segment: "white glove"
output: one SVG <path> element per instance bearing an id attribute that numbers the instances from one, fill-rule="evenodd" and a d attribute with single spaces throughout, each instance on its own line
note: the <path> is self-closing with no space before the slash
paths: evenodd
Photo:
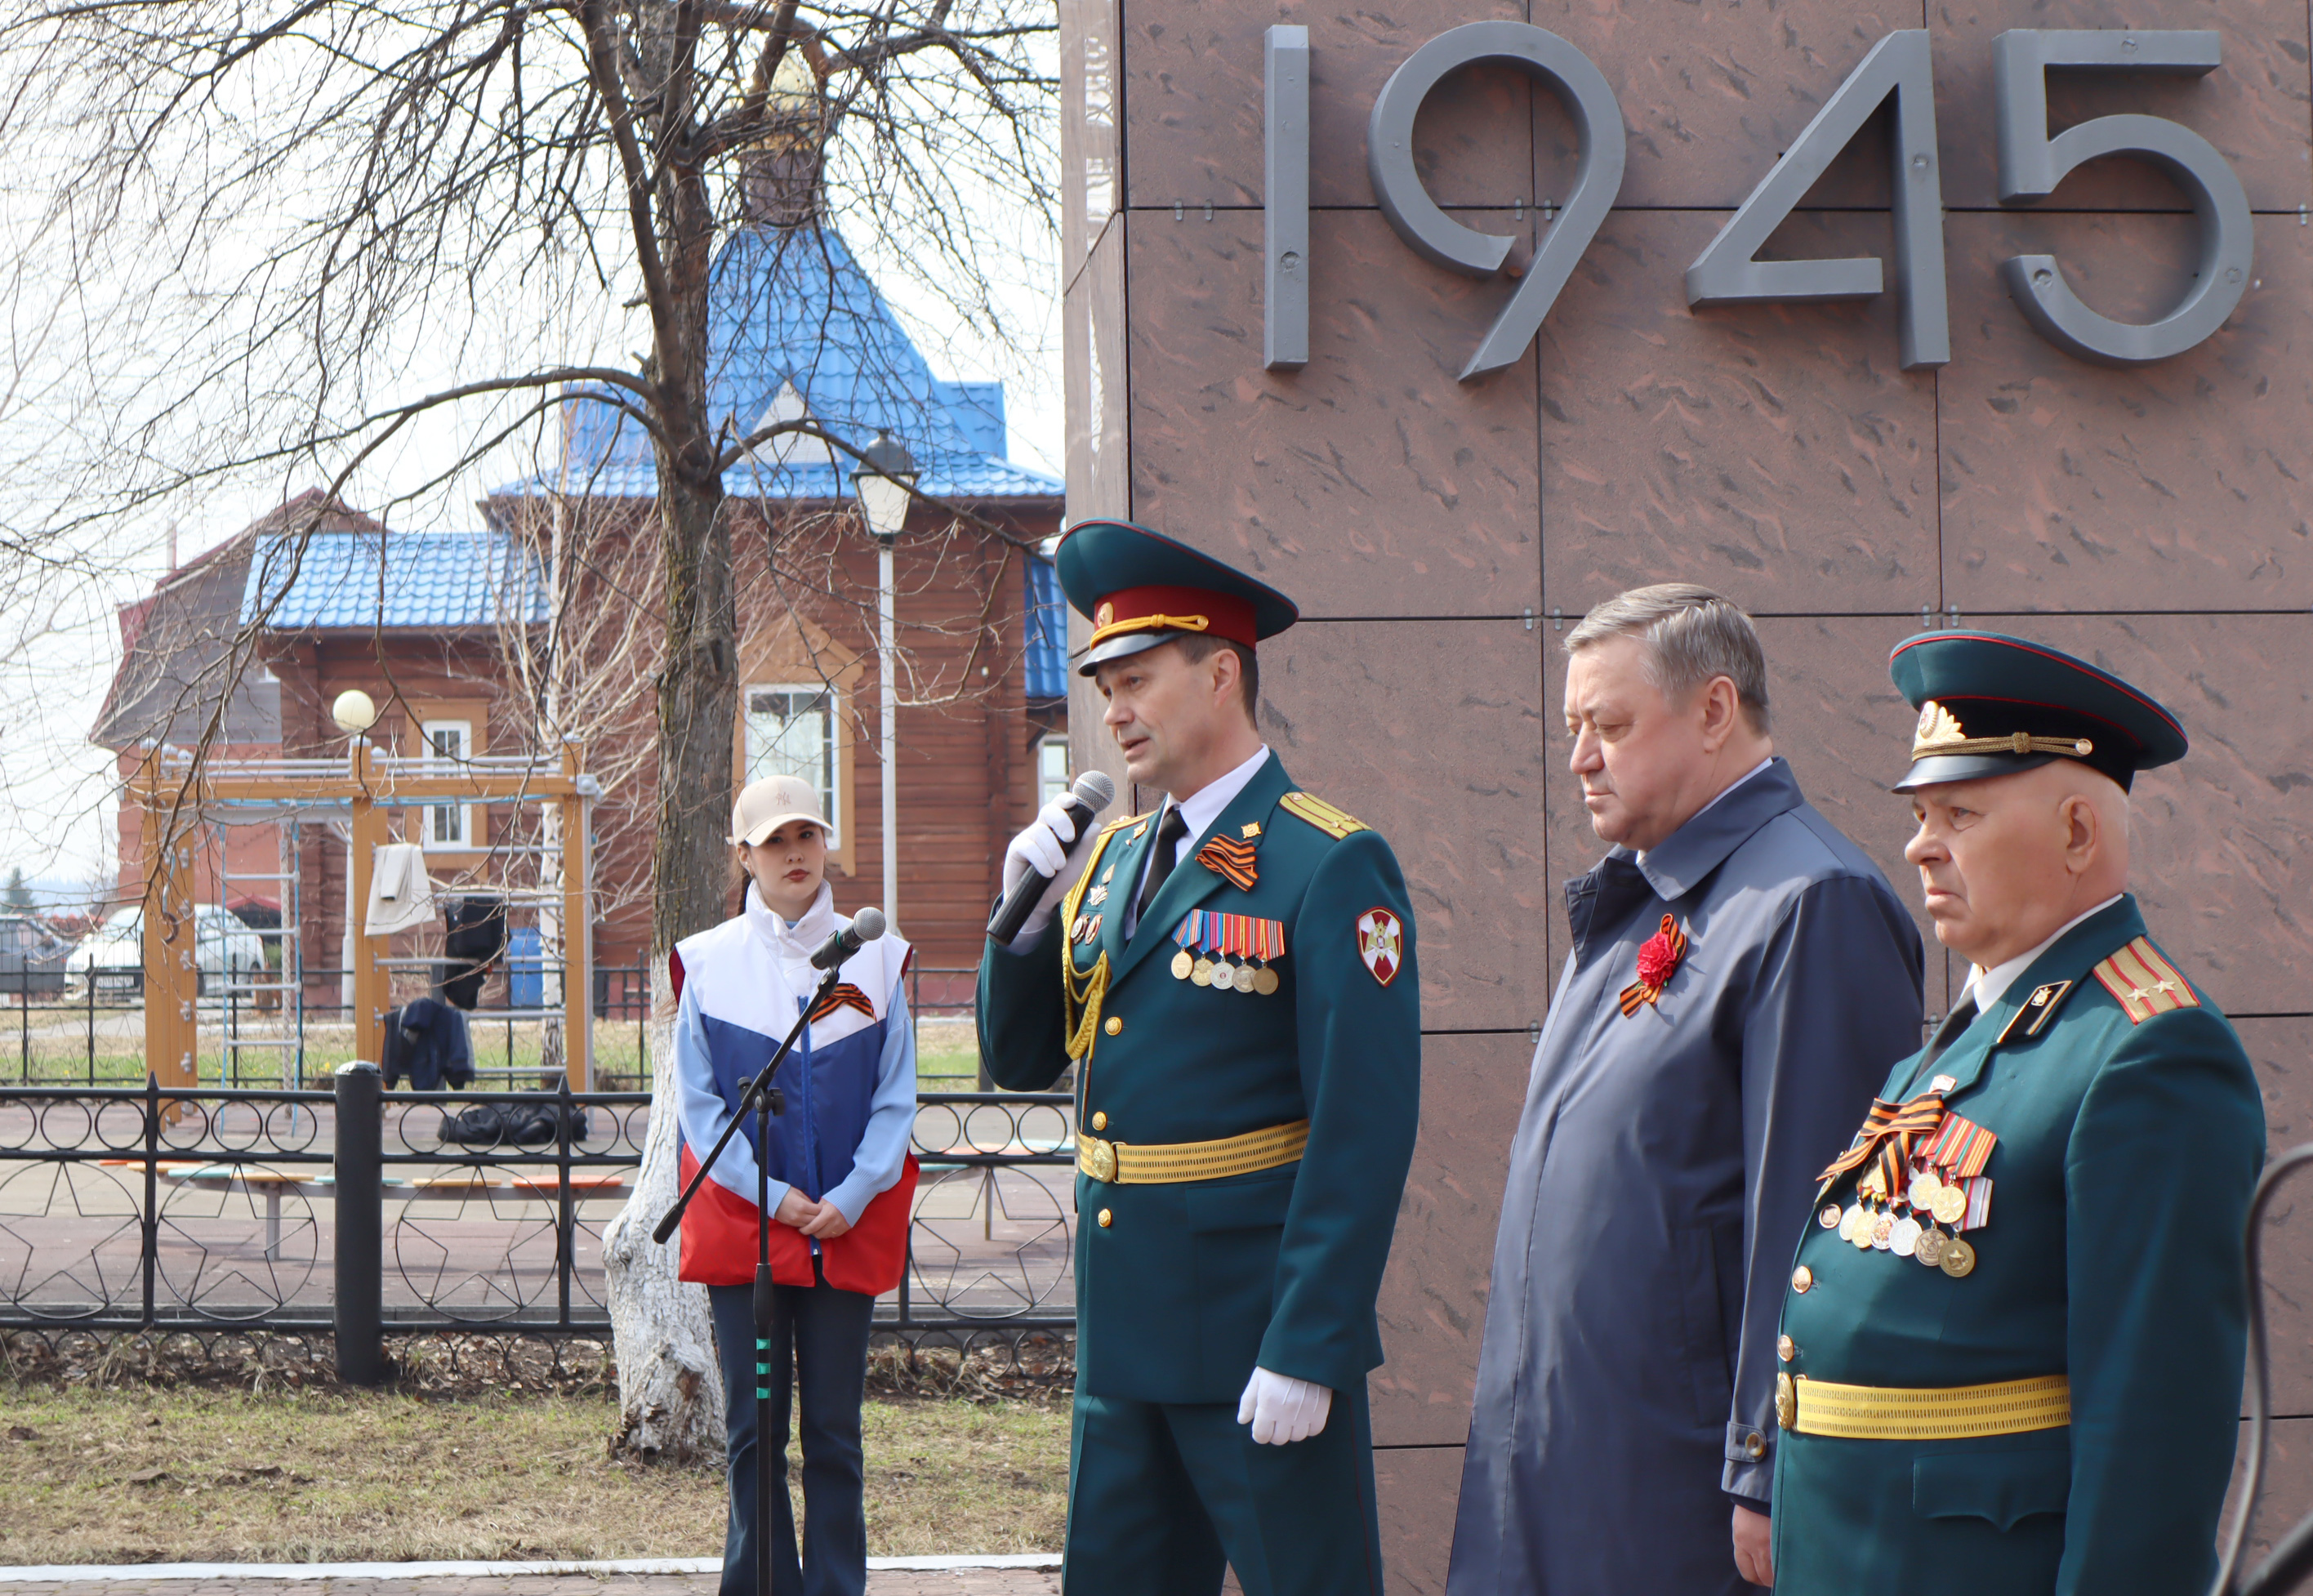
<path id="1" fill-rule="evenodd" d="M 1321 1433 L 1328 1419 L 1332 1391 L 1329 1388 L 1256 1367 L 1241 1398 L 1237 1416 L 1239 1424 L 1251 1424 L 1253 1440 L 1259 1444 L 1288 1444 Z"/>
<path id="2" fill-rule="evenodd" d="M 1078 872 L 1069 869 L 1071 852 L 1084 853 L 1081 842 L 1074 819 L 1069 815 L 1066 797 L 1049 802 L 1008 845 L 1003 863 L 1002 880 L 1005 895 L 1031 870 L 1051 878 L 1050 884 L 1011 946 L 1023 947 L 1034 943 L 1051 921 L 1056 907 Z"/>

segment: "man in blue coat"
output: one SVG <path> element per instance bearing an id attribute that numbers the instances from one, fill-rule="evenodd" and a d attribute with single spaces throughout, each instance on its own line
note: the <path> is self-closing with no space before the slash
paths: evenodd
<path id="1" fill-rule="evenodd" d="M 1917 930 L 1878 868 L 1807 803 L 1770 739 L 1764 660 L 1749 618 L 1708 589 L 1671 584 L 1632 591 L 1596 608 L 1570 636 L 1565 710 L 1574 773 L 1607 857 L 1565 888 L 1572 948 L 1545 1022 L 1508 1174 L 1447 1587 L 1453 1596 L 1709 1596 L 1764 1583 L 1775 1431 L 1775 1318 L 1817 1170 L 1842 1146 L 1889 1064 L 1919 1045 L 1923 960 Z"/>
<path id="2" fill-rule="evenodd" d="M 1808 1186 L 1819 1207 L 1791 1265 L 1783 1312 L 1773 1573 L 1782 1596 L 2201 1596 L 2212 1581 L 2216 1530 L 2236 1448 L 2246 1335 L 2242 1236 L 2265 1143 L 2259 1085 L 2232 1027 L 2151 939 L 2129 893 L 2129 788 L 2135 771 L 2183 758 L 2187 740 L 2174 715 L 2122 679 L 2045 646 L 1999 634 L 1948 630 L 1909 639 L 1895 651 L 1890 673 L 1920 713 L 1905 780 L 1918 828 L 1908 848 L 1939 940 L 1975 967 L 1928 1047 L 1895 1066 L 1849 1146 Z"/>
<path id="3" fill-rule="evenodd" d="M 1062 588 L 1095 627 L 1083 665 L 1108 702 L 1104 719 L 1135 782 L 1164 801 L 1081 837 L 1058 805 L 1043 811 L 1007 853 L 1007 887 L 1031 866 L 1051 878 L 1040 921 L 983 955 L 978 1010 L 982 1058 L 1009 1089 L 1046 1089 L 1073 1062 L 1077 1070 L 1078 1371 L 1063 1585 L 1074 1596 L 1212 1596 L 1228 1563 L 1247 1596 L 1379 1596 L 1382 1586 L 1365 1382 L 1383 1357 L 1374 1307 L 1416 1134 L 1420 1035 L 1413 918 L 1395 859 L 1381 836 L 1333 805 L 1299 789 L 1255 730 L 1256 644 L 1297 618 L 1284 595 L 1168 538 L 1125 522 L 1076 525 L 1056 555 Z"/>

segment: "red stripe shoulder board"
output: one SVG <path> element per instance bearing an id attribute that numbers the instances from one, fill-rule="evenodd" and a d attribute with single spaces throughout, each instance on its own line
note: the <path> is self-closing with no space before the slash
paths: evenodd
<path id="1" fill-rule="evenodd" d="M 2135 1025 L 2158 1015 L 2202 1004 L 2197 993 L 2146 937 L 2140 936 L 2095 966 L 2093 973 Z"/>

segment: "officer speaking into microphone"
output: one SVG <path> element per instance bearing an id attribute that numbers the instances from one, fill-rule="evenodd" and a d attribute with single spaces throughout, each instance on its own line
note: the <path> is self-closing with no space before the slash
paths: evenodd
<path id="1" fill-rule="evenodd" d="M 1055 556 L 1064 592 L 1095 628 L 1080 667 L 1108 701 L 1104 720 L 1138 787 L 1164 796 L 1156 811 L 1082 829 L 1057 801 L 1013 842 L 1005 865 L 1007 891 L 1032 874 L 1051 881 L 1018 936 L 986 948 L 977 999 L 981 1057 L 1007 1089 L 1040 1090 L 1077 1067 L 1077 1379 L 1063 1587 L 1077 1596 L 1193 1596 L 1218 1591 L 1226 1561 L 1248 1596 L 1377 1596 L 1382 1588 L 1365 1379 L 1383 1361 L 1374 1306 L 1415 1140 L 1420 1024 L 1413 921 L 1396 860 L 1378 834 L 1329 802 L 1298 789 L 1255 729 L 1256 643 L 1294 624 L 1297 610 L 1283 595 L 1171 539 L 1121 520 L 1074 526 Z"/>
<path id="2" fill-rule="evenodd" d="M 2202 1596 L 2216 1568 L 2213 1543 L 2237 1442 L 2247 1326 L 2240 1239 L 2265 1143 L 2259 1088 L 2234 1029 L 2150 936 L 2128 886 L 2129 788 L 2135 772 L 2182 759 L 2187 741 L 2174 715 L 2123 680 L 2052 648 L 2000 634 L 1948 631 L 1917 636 L 1895 648 L 1890 673 L 1919 714 L 1906 779 L 1918 829 L 1908 847 L 1939 939 L 1975 967 L 1928 1047 L 1896 1066 L 1851 1146 L 1823 1172 L 1816 1214 L 1798 1248 L 1781 1322 L 1772 1578 L 1779 1595 Z"/>

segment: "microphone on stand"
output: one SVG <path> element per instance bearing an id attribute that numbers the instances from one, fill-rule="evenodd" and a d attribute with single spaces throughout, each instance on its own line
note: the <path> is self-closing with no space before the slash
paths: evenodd
<path id="1" fill-rule="evenodd" d="M 999 943 L 1008 943 L 1016 938 L 1053 878 L 1031 868 L 1014 886 L 999 905 L 987 926 L 987 936 Z M 1082 839 L 1093 819 L 1116 798 L 1114 780 L 1104 772 L 1094 770 L 1080 776 L 1074 784 L 1064 811 L 1075 823 L 1074 841 Z"/>
<path id="2" fill-rule="evenodd" d="M 886 917 L 880 909 L 869 905 L 859 911 L 849 927 L 834 932 L 811 957 L 810 963 L 814 968 L 825 972 L 837 967 L 858 952 L 864 944 L 880 939 L 886 931 Z"/>

